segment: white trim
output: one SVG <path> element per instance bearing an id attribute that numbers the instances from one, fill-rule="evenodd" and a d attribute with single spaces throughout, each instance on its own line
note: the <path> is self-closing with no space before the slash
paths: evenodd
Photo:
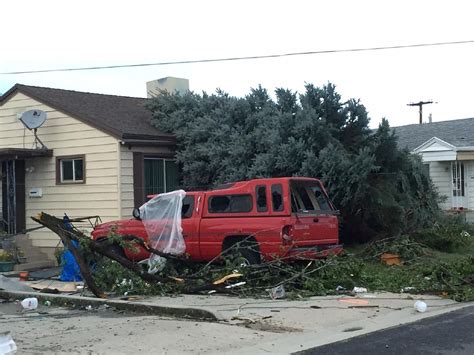
<path id="1" fill-rule="evenodd" d="M 456 151 L 457 149 L 455 146 L 440 139 L 436 137 L 432 137 L 427 141 L 416 148 L 412 150 L 412 153 L 419 153 L 423 150 L 427 148 L 435 143 L 437 143 L 445 147 L 449 150 Z"/>

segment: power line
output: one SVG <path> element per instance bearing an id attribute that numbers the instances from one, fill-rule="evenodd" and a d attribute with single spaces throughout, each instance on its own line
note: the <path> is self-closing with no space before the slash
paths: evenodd
<path id="1" fill-rule="evenodd" d="M 208 59 L 187 60 L 149 63 L 130 64 L 86 67 L 52 69 L 6 72 L 0 73 L 0 75 L 7 75 L 30 74 L 54 72 L 81 71 L 126 68 L 173 65 L 192 64 L 200 63 L 223 62 L 230 61 L 251 60 L 275 58 L 309 55 L 326 54 L 355 52 L 376 51 L 387 50 L 413 48 L 436 46 L 467 44 L 474 43 L 474 40 L 467 40 L 463 41 L 457 41 L 413 44 L 391 46 L 371 47 L 361 48 L 343 49 L 323 50 L 317 51 L 295 52 L 287 53 L 253 56 L 232 57 Z"/>

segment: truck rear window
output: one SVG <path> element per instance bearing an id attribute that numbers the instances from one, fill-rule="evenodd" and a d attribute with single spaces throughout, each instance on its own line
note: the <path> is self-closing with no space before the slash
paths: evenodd
<path id="1" fill-rule="evenodd" d="M 311 182 L 297 182 L 293 181 L 291 184 L 291 195 L 292 211 L 295 212 L 306 213 L 326 211 L 331 211 L 332 209 L 329 201 L 320 184 Z"/>
<path id="2" fill-rule="evenodd" d="M 250 212 L 252 209 L 252 199 L 251 195 L 224 195 L 214 196 L 210 197 L 209 202 L 208 209 L 209 213 L 241 213 Z"/>

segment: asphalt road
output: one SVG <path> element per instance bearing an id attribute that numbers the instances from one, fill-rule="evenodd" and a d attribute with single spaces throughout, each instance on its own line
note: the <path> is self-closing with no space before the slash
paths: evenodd
<path id="1" fill-rule="evenodd" d="M 347 340 L 310 349 L 297 353 L 303 355 L 318 354 L 398 354 L 474 354 L 474 305 L 453 312 L 434 317 L 421 320 L 414 323 L 372 333 Z"/>

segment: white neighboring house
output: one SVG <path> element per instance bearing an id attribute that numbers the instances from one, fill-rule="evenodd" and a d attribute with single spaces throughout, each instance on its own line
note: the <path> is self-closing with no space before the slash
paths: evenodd
<path id="1" fill-rule="evenodd" d="M 465 212 L 468 220 L 474 220 L 474 198 L 474 118 L 422 124 L 416 124 L 392 128 L 398 137 L 398 143 L 401 148 L 408 148 L 412 153 L 421 155 L 423 161 L 429 169 L 430 176 L 439 193 L 447 198 L 441 207 L 445 210 Z"/>

